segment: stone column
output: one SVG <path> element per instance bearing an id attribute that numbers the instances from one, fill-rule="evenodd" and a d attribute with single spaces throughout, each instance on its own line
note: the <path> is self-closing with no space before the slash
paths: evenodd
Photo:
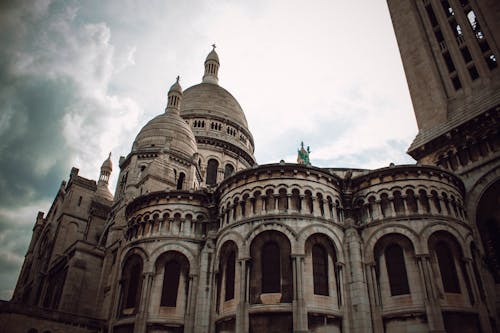
<path id="1" fill-rule="evenodd" d="M 143 279 L 142 290 L 140 299 L 139 310 L 136 317 L 135 325 L 134 329 L 134 333 L 146 333 L 146 328 L 149 309 L 149 303 L 151 291 L 152 283 L 154 275 L 152 272 L 144 272 L 143 275 Z"/>
<path id="2" fill-rule="evenodd" d="M 247 333 L 249 330 L 249 320 L 248 315 L 249 299 L 248 301 L 249 268 L 250 258 L 243 258 L 238 261 L 239 264 L 240 276 L 239 303 L 236 312 L 236 333 Z"/>
<path id="3" fill-rule="evenodd" d="M 348 311 L 349 325 L 352 332 L 363 333 L 372 333 L 372 327 L 368 288 L 363 269 L 363 265 L 362 252 L 361 248 L 362 244 L 361 239 L 357 231 L 354 227 L 354 221 L 351 219 L 346 219 L 347 228 L 345 232 L 345 245 L 349 256 L 346 258 L 347 268 L 350 272 L 346 274 L 346 281 L 350 297 L 348 305 L 350 305 Z"/>
<path id="4" fill-rule="evenodd" d="M 434 198 L 435 197 L 431 194 L 428 195 L 428 199 L 430 210 L 430 214 L 433 215 L 439 215 L 438 209 L 435 204 Z"/>
<path id="5" fill-rule="evenodd" d="M 401 199 L 402 203 L 403 201 L 403 207 L 404 211 L 403 214 L 408 215 L 408 206 L 406 204 L 406 198 L 408 198 L 408 195 L 404 195 L 404 197 L 402 194 Z"/>
<path id="6" fill-rule="evenodd" d="M 480 294 L 479 288 L 473 272 L 472 263 L 472 259 L 468 258 L 464 258 L 464 262 L 466 270 L 466 274 L 467 274 L 470 282 L 471 282 L 473 294 L 476 302 L 476 306 L 478 307 L 479 311 L 479 317 L 480 321 L 481 331 L 485 333 L 492 333 L 492 329 L 489 318 L 488 311 L 485 304 L 484 304 Z"/>
<path id="7" fill-rule="evenodd" d="M 194 316 L 196 301 L 195 303 L 196 297 L 196 293 L 194 292 L 196 289 L 197 275 L 189 275 L 189 285 L 188 290 L 186 310 L 185 319 L 185 324 L 184 333 L 193 333 Z"/>
<path id="8" fill-rule="evenodd" d="M 333 202 L 332 205 L 331 213 L 332 215 L 332 219 L 333 221 L 338 223 L 337 208 L 335 202 Z"/>
<path id="9" fill-rule="evenodd" d="M 253 198 L 247 198 L 245 201 L 245 214 L 248 218 L 249 217 L 253 216 L 254 212 L 253 211 L 253 202 L 252 204 Z"/>
<path id="10" fill-rule="evenodd" d="M 293 333 L 308 333 L 308 326 L 307 311 L 304 296 L 303 275 L 303 271 L 304 255 L 292 255 L 293 288 L 294 292 L 292 307 L 293 305 Z"/>
<path id="11" fill-rule="evenodd" d="M 318 197 L 314 197 L 313 195 L 312 199 L 313 209 L 313 216 L 318 217 L 322 216 L 321 215 L 321 213 L 319 201 L 320 199 Z"/>
<path id="12" fill-rule="evenodd" d="M 380 298 L 379 296 L 380 294 L 378 286 L 378 282 L 376 276 L 375 267 L 375 263 L 370 263 L 365 265 L 366 278 L 368 283 L 370 302 L 372 310 L 373 333 L 384 333 L 384 328 L 382 318 L 382 312 Z"/>
<path id="13" fill-rule="evenodd" d="M 193 332 L 198 333 L 204 333 L 208 332 L 210 325 L 210 311 L 212 296 L 211 298 L 213 284 L 212 281 L 213 261 L 215 257 L 214 254 L 214 239 L 208 238 L 200 254 L 200 262 L 195 301 L 194 324 L 194 328 Z"/>
<path id="14" fill-rule="evenodd" d="M 373 207 L 374 209 L 374 220 L 384 219 L 383 218 L 383 214 L 382 209 L 381 200 L 376 200 L 374 203 Z"/>
<path id="15" fill-rule="evenodd" d="M 421 281 L 424 291 L 424 303 L 430 332 L 435 333 L 445 333 L 444 324 L 441 309 L 439 303 L 439 294 L 435 285 L 433 277 L 435 276 L 433 273 L 429 255 L 421 255 L 417 256 L 417 260 Z"/>

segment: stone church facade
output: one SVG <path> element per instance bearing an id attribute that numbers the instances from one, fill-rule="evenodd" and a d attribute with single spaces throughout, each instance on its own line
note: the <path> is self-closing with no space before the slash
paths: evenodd
<path id="1" fill-rule="evenodd" d="M 95 332 L 132 333 L 184 332 L 188 333 L 271 332 L 495 332 L 499 330 L 500 272 L 500 71 L 497 61 L 500 43 L 500 2 L 491 0 L 388 0 L 419 129 L 419 133 L 407 152 L 418 161 L 413 165 L 396 165 L 374 170 L 313 167 L 307 163 L 308 151 L 301 149 L 299 163 L 256 164 L 253 139 L 243 111 L 236 99 L 218 84 L 219 58 L 214 48 L 206 58 L 203 82 L 183 91 L 178 80 L 169 90 L 166 110 L 147 123 L 137 135 L 130 153 L 119 160 L 119 175 L 114 196 L 107 187 L 112 168 L 111 156 L 103 163 L 98 181 L 81 177 L 75 167 L 60 188 L 48 213 L 39 212 L 34 225 L 33 234 L 12 300 L 0 303 L 0 331 L 18 333 Z"/>

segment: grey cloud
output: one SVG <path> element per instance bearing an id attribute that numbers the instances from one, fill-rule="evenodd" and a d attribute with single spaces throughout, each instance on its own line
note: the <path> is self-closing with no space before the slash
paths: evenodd
<path id="1" fill-rule="evenodd" d="M 89 161 L 89 154 L 99 154 L 111 146 L 101 147 L 125 132 L 120 125 L 138 113 L 138 108 L 132 100 L 118 96 L 110 96 L 107 91 L 113 68 L 114 47 L 109 43 L 110 31 L 106 25 L 95 21 L 90 23 L 78 18 L 78 9 L 72 1 L 32 1 L 3 2 L 0 6 L 0 108 L 0 239 L 2 246 L 0 253 L 0 298 L 10 297 L 21 263 L 31 237 L 31 230 L 36 214 L 36 208 L 30 218 L 18 209 L 34 202 L 49 201 L 53 198 L 62 179 L 66 178 L 73 163 L 77 160 L 81 163 L 78 167 L 92 169 L 94 160 Z M 112 113 L 122 115 L 116 122 Z M 110 127 L 110 135 L 103 130 Z M 69 126 L 73 120 L 78 122 Z"/>

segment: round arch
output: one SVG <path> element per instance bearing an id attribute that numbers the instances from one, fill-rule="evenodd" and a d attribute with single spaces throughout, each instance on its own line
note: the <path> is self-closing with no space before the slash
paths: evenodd
<path id="1" fill-rule="evenodd" d="M 299 231 L 295 248 L 292 248 L 292 254 L 305 254 L 305 244 L 308 238 L 314 234 L 320 234 L 324 235 L 331 240 L 333 246 L 336 252 L 338 262 L 344 263 L 344 257 L 342 243 L 343 245 L 342 237 L 329 228 L 328 228 L 323 224 L 316 223 L 306 227 Z"/>
<path id="2" fill-rule="evenodd" d="M 236 259 L 240 259 L 244 258 L 240 256 L 240 248 L 244 242 L 244 238 L 240 234 L 233 230 L 230 231 L 226 233 L 225 233 L 219 238 L 217 240 L 215 251 L 216 255 L 215 260 L 215 262 L 218 262 L 220 254 L 220 252 L 224 244 L 228 241 L 233 241 L 235 244 L 238 251 L 238 258 Z"/>
<path id="3" fill-rule="evenodd" d="M 470 250 L 466 248 L 465 238 L 460 232 L 460 231 L 453 226 L 448 223 L 440 222 L 434 222 L 436 223 L 430 224 L 423 229 L 420 233 L 420 237 L 422 241 L 422 253 L 429 254 L 428 242 L 430 238 L 435 232 L 442 231 L 449 233 L 456 240 L 459 245 L 462 252 L 465 257 L 470 257 Z"/>
<path id="4" fill-rule="evenodd" d="M 283 233 L 288 239 L 290 243 L 292 250 L 296 248 L 296 244 L 297 236 L 296 232 L 290 227 L 285 224 L 278 222 L 275 221 L 271 222 L 266 222 L 258 225 L 251 230 L 247 235 L 244 242 L 241 247 L 241 258 L 246 258 L 250 257 L 250 246 L 254 239 L 260 234 L 266 231 L 275 231 Z"/>
<path id="5" fill-rule="evenodd" d="M 422 251 L 420 239 L 419 235 L 412 229 L 403 225 L 395 224 L 387 224 L 382 227 L 372 234 L 367 240 L 364 247 L 365 259 L 366 263 L 374 263 L 374 252 L 375 246 L 379 239 L 383 237 L 388 234 L 400 234 L 404 236 L 410 240 L 414 248 L 416 255 L 423 253 Z"/>
<path id="6" fill-rule="evenodd" d="M 135 254 L 139 255 L 143 261 L 144 265 L 144 269 L 146 267 L 146 263 L 149 263 L 150 259 L 150 257 L 146 251 L 146 250 L 141 247 L 137 246 L 134 246 L 130 248 L 123 251 L 120 259 L 120 264 L 122 269 L 125 262 L 126 262 L 127 258 Z"/>
<path id="7" fill-rule="evenodd" d="M 191 275 L 198 275 L 198 266 L 195 261 L 196 256 L 191 249 L 190 249 L 185 245 L 181 243 L 176 242 L 176 243 L 171 242 L 162 245 L 152 251 L 151 255 L 151 259 L 148 266 L 149 271 L 154 271 L 154 264 L 160 256 L 164 253 L 171 251 L 178 252 L 185 256 L 189 262 L 190 270 Z"/>

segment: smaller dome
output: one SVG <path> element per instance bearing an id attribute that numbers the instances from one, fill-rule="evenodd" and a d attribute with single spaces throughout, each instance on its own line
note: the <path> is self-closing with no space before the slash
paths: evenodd
<path id="1" fill-rule="evenodd" d="M 111 173 L 112 169 L 111 152 L 110 152 L 108 157 L 103 163 L 101 167 L 101 170 L 109 170 Z"/>
<path id="2" fill-rule="evenodd" d="M 177 75 L 176 82 L 170 87 L 169 92 L 177 92 L 181 94 L 182 94 L 182 87 L 180 85 L 179 81 L 180 77 L 178 76 Z"/>
<path id="3" fill-rule="evenodd" d="M 218 63 L 219 63 L 219 59 L 218 55 L 215 50 L 215 44 L 211 46 L 213 47 L 213 48 L 211 52 L 208 54 L 206 59 L 205 62 L 212 60 L 217 62 Z"/>
<path id="4" fill-rule="evenodd" d="M 132 151 L 136 151 L 146 149 L 153 149 L 158 148 L 183 154 L 186 157 L 192 157 L 197 151 L 196 141 L 193 133 L 190 127 L 179 115 L 172 112 L 168 112 L 157 116 L 147 123 L 141 130 L 137 136 L 133 144 Z"/>

